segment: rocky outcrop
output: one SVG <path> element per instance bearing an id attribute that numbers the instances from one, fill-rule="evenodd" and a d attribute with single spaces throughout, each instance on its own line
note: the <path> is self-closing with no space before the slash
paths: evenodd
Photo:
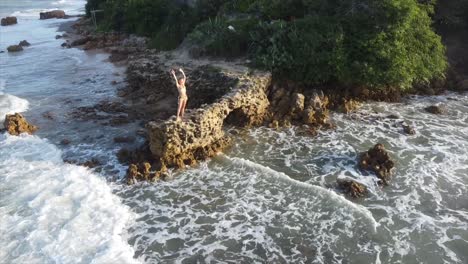
<path id="1" fill-rule="evenodd" d="M 438 105 L 431 105 L 433 106 L 429 106 L 423 109 L 425 110 L 425 111 L 429 113 L 434 114 L 440 115 L 445 113 L 446 111 L 447 110 L 443 107 Z"/>
<path id="2" fill-rule="evenodd" d="M 6 17 L 1 19 L 1 26 L 7 26 L 17 24 L 17 18 L 15 17 Z"/>
<path id="3" fill-rule="evenodd" d="M 19 45 L 19 46 L 26 47 L 31 45 L 28 41 L 24 40 L 20 42 Z"/>
<path id="4" fill-rule="evenodd" d="M 8 46 L 7 49 L 8 52 L 16 52 L 23 51 L 23 47 L 19 45 L 10 45 L 12 46 Z"/>
<path id="5" fill-rule="evenodd" d="M 384 185 L 388 185 L 391 178 L 393 167 L 394 169 L 394 162 L 391 160 L 389 155 L 385 149 L 384 145 L 379 143 L 369 150 L 361 154 L 359 160 L 359 167 L 364 170 L 370 170 L 374 172 L 380 180 L 379 182 Z"/>
<path id="6" fill-rule="evenodd" d="M 68 18 L 63 10 L 52 10 L 54 11 L 45 12 L 41 12 L 40 15 L 40 19 L 42 20 L 46 19 L 59 18 L 59 19 Z"/>
<path id="7" fill-rule="evenodd" d="M 151 152 L 156 157 L 167 167 L 174 167 L 181 168 L 187 165 L 193 165 L 196 161 L 203 160 L 214 155 L 229 144 L 230 140 L 223 129 L 225 125 L 236 125 L 249 126 L 262 124 L 268 113 L 269 102 L 266 93 L 271 81 L 271 75 L 267 73 L 259 73 L 254 76 L 246 76 L 248 75 L 237 76 L 238 80 L 237 85 L 228 93 L 209 105 L 196 109 L 187 120 L 181 122 L 173 119 L 163 122 L 149 122 L 147 126 Z"/>
<path id="8" fill-rule="evenodd" d="M 368 195 L 368 191 L 366 186 L 353 180 L 349 179 L 338 179 L 337 182 L 337 186 L 339 190 L 340 190 L 348 196 L 352 198 L 360 198 L 365 197 Z"/>
<path id="9" fill-rule="evenodd" d="M 20 114 L 18 113 L 14 113 L 16 114 L 7 114 L 5 118 L 4 124 L 4 128 L 6 129 L 8 133 L 12 135 L 16 135 L 16 136 L 22 133 L 24 133 L 33 134 L 36 130 L 37 132 L 38 127 L 35 126 L 28 123 L 26 119 Z"/>
<path id="10" fill-rule="evenodd" d="M 342 102 L 339 105 L 337 109 L 339 111 L 347 114 L 355 111 L 360 108 L 362 104 L 356 100 L 343 98 Z"/>
<path id="11" fill-rule="evenodd" d="M 126 178 L 127 184 L 134 184 L 140 181 L 149 181 L 154 182 L 160 180 L 164 180 L 167 176 L 167 167 L 160 167 L 155 170 L 149 162 L 143 162 L 138 164 L 132 164 L 127 168 Z"/>
<path id="12" fill-rule="evenodd" d="M 332 128 L 333 126 L 329 118 L 329 112 L 328 108 L 329 102 L 328 97 L 326 96 L 320 91 L 312 89 L 302 89 L 292 84 L 279 84 L 277 83 L 271 87 L 268 92 L 269 93 L 268 98 L 270 102 L 269 113 L 269 119 L 271 120 L 270 127 L 284 126 L 288 126 L 292 124 L 304 124 L 316 127 Z"/>

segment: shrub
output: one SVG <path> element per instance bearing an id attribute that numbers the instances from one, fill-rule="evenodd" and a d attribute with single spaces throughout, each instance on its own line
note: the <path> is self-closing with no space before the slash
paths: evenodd
<path id="1" fill-rule="evenodd" d="M 290 23 L 283 21 L 278 21 L 271 23 L 262 23 L 252 34 L 252 40 L 253 40 L 251 52 L 255 64 L 263 68 L 270 70 L 279 77 L 286 78 L 305 83 L 323 83 L 332 81 L 335 77 L 336 72 L 343 66 L 341 45 L 343 40 L 343 34 L 338 24 L 331 18 L 320 18 L 308 16 Z"/>
<path id="2" fill-rule="evenodd" d="M 216 18 L 207 20 L 196 27 L 193 32 L 189 36 L 189 40 L 197 45 L 202 55 L 218 56 L 225 57 L 236 57 L 246 55 L 249 47 L 249 30 L 256 24 L 256 20 L 250 19 L 233 20 L 229 21 L 225 19 L 217 17 Z"/>

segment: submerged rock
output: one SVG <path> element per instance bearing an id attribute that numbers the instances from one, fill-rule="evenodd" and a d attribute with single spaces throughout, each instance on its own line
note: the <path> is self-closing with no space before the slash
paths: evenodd
<path id="1" fill-rule="evenodd" d="M 137 183 L 139 181 L 149 181 L 154 182 L 166 178 L 167 168 L 164 166 L 153 166 L 148 162 L 142 162 L 138 164 L 132 164 L 128 167 L 126 175 L 126 181 L 129 185 Z"/>
<path id="2" fill-rule="evenodd" d="M 17 18 L 15 17 L 6 17 L 1 19 L 1 26 L 7 26 L 17 24 Z"/>
<path id="3" fill-rule="evenodd" d="M 444 114 L 446 111 L 444 107 L 436 105 L 434 105 L 424 108 L 425 111 L 430 113 L 433 114 L 438 114 L 436 115 Z"/>
<path id="4" fill-rule="evenodd" d="M 29 124 L 27 121 L 21 114 L 17 113 L 13 114 L 7 114 L 5 118 L 4 125 L 4 127 L 10 135 L 18 135 L 22 133 L 25 133 L 32 134 L 39 129 L 37 128 L 39 127 Z"/>
<path id="5" fill-rule="evenodd" d="M 59 18 L 68 18 L 63 10 L 52 10 L 54 11 L 42 12 L 40 14 L 40 19 L 42 20 L 46 19 Z"/>
<path id="6" fill-rule="evenodd" d="M 417 134 L 416 133 L 416 131 L 414 127 L 403 123 L 402 125 L 404 133 L 411 135 Z"/>
<path id="7" fill-rule="evenodd" d="M 23 47 L 19 45 L 10 45 L 12 46 L 8 46 L 7 49 L 8 52 L 16 52 L 23 51 Z"/>
<path id="8" fill-rule="evenodd" d="M 347 179 L 338 179 L 337 182 L 337 187 L 348 196 L 352 198 L 360 198 L 365 197 L 368 195 L 368 191 L 366 186 L 353 180 Z"/>
<path id="9" fill-rule="evenodd" d="M 364 170 L 370 170 L 374 172 L 380 180 L 381 184 L 387 185 L 391 178 L 392 171 L 394 167 L 394 162 L 391 160 L 389 155 L 385 149 L 384 145 L 379 143 L 369 150 L 361 154 L 359 160 L 359 167 Z"/>
<path id="10" fill-rule="evenodd" d="M 24 40 L 20 42 L 19 45 L 19 46 L 26 47 L 31 45 L 28 41 Z"/>

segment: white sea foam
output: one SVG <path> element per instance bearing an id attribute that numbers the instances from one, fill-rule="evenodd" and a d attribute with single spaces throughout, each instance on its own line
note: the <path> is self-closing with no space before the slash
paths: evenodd
<path id="1" fill-rule="evenodd" d="M 60 151 L 53 145 L 38 137 L 23 135 L 18 137 L 0 134 L 0 184 L 2 191 L 0 198 L 0 227 L 2 235 L 0 241 L 0 259 L 7 263 L 137 263 L 133 258 L 134 251 L 125 240 L 126 225 L 135 217 L 112 192 L 110 186 L 100 177 L 83 167 L 63 163 Z"/>
<path id="2" fill-rule="evenodd" d="M 276 171 L 266 166 L 241 158 L 232 157 L 224 156 L 233 162 L 239 164 L 246 165 L 256 169 L 261 170 L 267 173 L 269 177 L 274 177 L 281 180 L 285 181 L 303 188 L 311 190 L 316 193 L 321 194 L 327 198 L 336 201 L 338 206 L 347 206 L 354 209 L 358 212 L 366 217 L 372 225 L 372 229 L 374 233 L 379 225 L 373 217 L 371 212 L 366 208 L 360 205 L 351 202 L 342 196 L 331 190 L 318 186 L 296 180 L 281 172 Z"/>
<path id="3" fill-rule="evenodd" d="M 8 94 L 5 94 L 0 91 L 0 127 L 3 127 L 3 123 L 6 114 L 12 114 L 18 112 L 23 112 L 27 110 L 29 105 L 28 101 L 24 99 Z"/>

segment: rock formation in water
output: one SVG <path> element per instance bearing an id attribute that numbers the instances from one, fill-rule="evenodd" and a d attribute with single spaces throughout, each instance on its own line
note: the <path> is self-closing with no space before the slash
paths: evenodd
<path id="1" fill-rule="evenodd" d="M 4 124 L 4 128 L 6 129 L 8 133 L 12 135 L 16 135 L 16 136 L 22 133 L 24 133 L 33 134 L 36 130 L 37 132 L 38 127 L 35 126 L 28 123 L 26 119 L 20 114 L 18 113 L 14 113 L 16 114 L 7 114 L 5 118 Z"/>
<path id="2" fill-rule="evenodd" d="M 10 45 L 12 46 L 8 46 L 7 49 L 8 52 L 16 52 L 23 51 L 23 47 L 19 45 Z"/>
<path id="3" fill-rule="evenodd" d="M 387 186 L 391 178 L 393 167 L 394 169 L 394 163 L 385 149 L 384 145 L 379 143 L 372 148 L 365 152 L 360 155 L 359 162 L 359 167 L 364 170 L 370 170 L 374 172 L 380 180 L 380 183 Z"/>
<path id="4" fill-rule="evenodd" d="M 15 17 L 6 17 L 1 19 L 1 26 L 7 26 L 17 24 L 17 18 Z"/>
<path id="5" fill-rule="evenodd" d="M 262 124 L 268 112 L 269 103 L 266 92 L 271 80 L 271 76 L 266 73 L 260 73 L 254 77 L 244 76 L 238 76 L 238 81 L 231 91 L 211 104 L 199 108 L 195 110 L 182 122 L 173 119 L 162 122 L 149 122 L 147 126 L 149 137 L 151 153 L 157 157 L 168 167 L 176 167 L 181 168 L 187 165 L 192 165 L 198 161 L 213 156 L 224 148 L 230 143 L 230 139 L 226 135 L 224 129 L 225 125 L 247 126 L 258 125 Z"/>
<path id="6" fill-rule="evenodd" d="M 63 10 L 52 10 L 54 11 L 42 12 L 40 14 L 40 18 L 41 20 L 48 19 L 57 18 L 61 19 L 64 18 L 68 18 Z"/>
<path id="7" fill-rule="evenodd" d="M 437 105 L 431 105 L 433 106 L 429 106 L 423 109 L 425 110 L 425 111 L 432 114 L 436 114 L 438 115 L 443 114 L 447 111 L 446 110 L 444 107 Z"/>
<path id="8" fill-rule="evenodd" d="M 368 195 L 368 191 L 366 186 L 353 180 L 349 179 L 338 179 L 337 181 L 337 185 L 338 189 L 339 189 L 348 196 L 352 198 L 360 198 L 365 197 Z"/>
<path id="9" fill-rule="evenodd" d="M 24 40 L 23 41 L 19 41 L 21 42 L 17 45 L 24 47 L 30 46 L 31 45 L 28 41 Z"/>
<path id="10" fill-rule="evenodd" d="M 414 127 L 410 125 L 408 125 L 404 123 L 403 122 L 402 126 L 404 133 L 409 134 L 407 135 L 412 135 L 416 134 L 416 131 Z"/>

